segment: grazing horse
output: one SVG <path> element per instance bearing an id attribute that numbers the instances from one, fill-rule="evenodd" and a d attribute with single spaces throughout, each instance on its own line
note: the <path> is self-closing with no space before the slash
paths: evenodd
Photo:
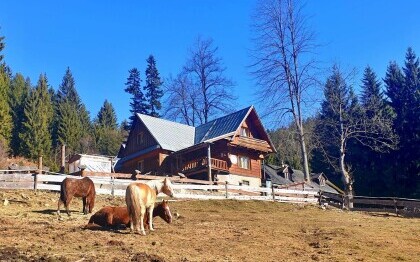
<path id="1" fill-rule="evenodd" d="M 165 178 L 163 181 L 157 180 L 148 181 L 147 183 L 132 183 L 127 187 L 126 194 L 126 203 L 130 219 L 130 228 L 132 232 L 136 232 L 145 235 L 144 224 L 144 217 L 147 209 L 149 213 L 149 227 L 150 231 L 154 231 L 152 223 L 152 218 L 153 214 L 154 204 L 156 201 L 156 196 L 161 192 L 169 196 L 173 197 L 173 191 L 171 182 L 169 178 Z"/>
<path id="2" fill-rule="evenodd" d="M 94 206 L 95 198 L 96 193 L 93 181 L 89 177 L 85 177 L 81 179 L 71 178 L 65 178 L 61 184 L 60 197 L 58 201 L 58 208 L 57 212 L 60 216 L 60 206 L 63 202 L 68 216 L 70 216 L 69 207 L 71 201 L 73 197 L 82 197 L 83 203 L 83 211 L 85 215 L 92 212 Z"/>
<path id="3" fill-rule="evenodd" d="M 107 228 L 116 229 L 120 227 L 121 225 L 125 225 L 127 228 L 130 227 L 130 218 L 128 212 L 127 207 L 106 206 L 102 208 L 93 215 L 91 217 L 85 228 L 89 228 L 95 224 Z M 167 201 L 163 200 L 162 202 L 156 205 L 153 211 L 153 217 L 159 216 L 168 223 L 172 223 L 172 217 L 170 209 Z M 143 221 L 145 225 L 148 225 L 148 215 L 146 214 Z"/>

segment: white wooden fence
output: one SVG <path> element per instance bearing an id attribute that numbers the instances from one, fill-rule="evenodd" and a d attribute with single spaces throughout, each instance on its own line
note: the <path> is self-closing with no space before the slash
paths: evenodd
<path id="1" fill-rule="evenodd" d="M 278 189 L 259 187 L 240 186 L 227 184 L 211 185 L 188 184 L 180 183 L 173 183 L 173 188 L 175 192 L 175 197 L 182 199 L 197 199 L 204 200 L 215 199 L 258 200 L 274 201 L 294 203 L 318 203 L 318 192 L 314 191 L 306 191 L 283 189 Z M 5 173 L 0 170 L 0 189 L 30 189 L 41 190 L 60 191 L 60 183 L 67 177 L 77 178 L 79 177 L 65 175 L 37 174 L 33 175 L 28 173 L 18 174 L 14 173 L 10 174 Z M 112 177 L 101 177 L 89 176 L 95 184 L 95 189 L 98 194 L 107 194 L 117 196 L 124 196 L 126 188 L 130 183 L 137 182 L 142 182 L 142 180 L 135 181 L 128 179 L 116 179 Z"/>

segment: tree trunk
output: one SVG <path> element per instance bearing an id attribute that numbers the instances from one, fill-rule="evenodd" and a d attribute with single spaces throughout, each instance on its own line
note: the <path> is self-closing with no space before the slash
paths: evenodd
<path id="1" fill-rule="evenodd" d="M 340 168 L 342 175 L 343 180 L 345 184 L 345 194 L 346 194 L 344 198 L 344 208 L 350 211 L 353 207 L 353 195 L 354 197 L 353 190 L 353 179 L 351 174 L 346 170 L 345 163 L 345 158 L 344 145 L 343 143 L 340 149 Z"/>
<path id="2" fill-rule="evenodd" d="M 302 158 L 302 162 L 304 170 L 304 178 L 306 182 L 310 182 L 310 177 L 309 170 L 308 159 L 307 155 L 305 139 L 303 130 L 303 126 L 301 125 L 299 128 L 299 133 L 301 149 Z"/>

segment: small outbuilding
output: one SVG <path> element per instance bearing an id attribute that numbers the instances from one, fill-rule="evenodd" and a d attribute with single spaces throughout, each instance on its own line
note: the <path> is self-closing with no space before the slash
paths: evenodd
<path id="1" fill-rule="evenodd" d="M 113 170 L 113 166 L 115 162 L 114 157 L 97 155 L 77 154 L 73 154 L 69 159 L 68 163 L 69 173 L 79 172 L 82 166 L 86 171 L 99 172 L 104 172 L 111 173 Z"/>

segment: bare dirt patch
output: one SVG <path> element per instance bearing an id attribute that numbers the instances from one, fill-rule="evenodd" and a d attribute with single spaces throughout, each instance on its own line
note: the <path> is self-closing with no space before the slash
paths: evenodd
<path id="1" fill-rule="evenodd" d="M 345 212 L 336 209 L 322 210 L 315 206 L 307 206 L 268 202 L 246 201 L 182 201 L 170 202 L 172 213 L 179 213 L 179 217 L 171 224 L 167 224 L 159 218 L 155 219 L 156 231 L 150 232 L 145 236 L 130 233 L 127 229 L 110 231 L 84 229 L 90 216 L 86 216 L 81 213 L 81 199 L 74 199 L 71 206 L 72 216 L 63 215 L 61 221 L 56 214 L 58 193 L 25 191 L 10 191 L 0 190 L 0 261 L 185 261 L 362 261 L 416 261 L 420 255 L 420 219 L 395 217 L 392 213 L 387 216 L 380 216 L 359 212 Z M 124 199 L 98 195 L 94 212 L 106 205 L 124 205 Z M 8 199 L 8 205 L 3 205 L 4 199 Z"/>

